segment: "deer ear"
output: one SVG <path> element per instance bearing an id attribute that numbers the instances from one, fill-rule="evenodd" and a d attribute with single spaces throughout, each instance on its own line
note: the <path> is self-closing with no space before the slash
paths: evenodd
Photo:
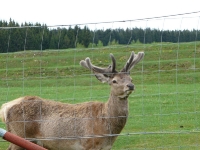
<path id="1" fill-rule="evenodd" d="M 95 77 L 100 81 L 103 83 L 107 82 L 107 84 L 110 78 L 107 74 L 105 74 L 94 72 Z"/>

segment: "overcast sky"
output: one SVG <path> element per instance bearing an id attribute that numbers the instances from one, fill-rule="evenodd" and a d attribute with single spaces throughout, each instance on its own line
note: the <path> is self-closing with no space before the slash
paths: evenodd
<path id="1" fill-rule="evenodd" d="M 9 17 L 13 19 L 17 22 L 21 24 L 23 22 L 29 22 L 34 23 L 38 22 L 47 24 L 48 26 L 55 25 L 84 24 L 82 23 L 108 22 L 139 19 L 153 17 L 164 16 L 183 13 L 195 12 L 200 11 L 200 0 L 134 0 L 36 0 L 32 1 L 28 0 L 2 0 L 0 4 L 0 20 L 4 20 L 9 21 Z M 160 28 L 197 28 L 199 19 L 200 13 L 195 13 L 195 14 L 178 17 L 174 18 L 160 19 L 144 21 L 138 21 L 122 23 L 115 23 L 96 25 L 92 25 L 96 28 L 101 27 L 107 27 L 114 28 L 119 26 L 132 27 L 139 26 L 143 28 L 147 27 Z"/>

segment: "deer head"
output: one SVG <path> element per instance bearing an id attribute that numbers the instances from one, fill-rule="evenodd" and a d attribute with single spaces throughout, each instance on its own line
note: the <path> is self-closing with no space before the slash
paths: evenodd
<path id="1" fill-rule="evenodd" d="M 89 57 L 88 56 L 85 60 L 81 60 L 80 63 L 80 65 L 92 71 L 98 80 L 99 80 L 104 83 L 105 82 L 107 82 L 111 87 L 111 94 L 112 94 L 117 97 L 122 99 L 126 98 L 131 94 L 134 89 L 134 85 L 130 76 L 130 72 L 133 68 L 144 56 L 144 52 L 139 52 L 138 54 L 134 54 L 134 52 L 132 52 L 128 60 L 124 66 L 121 70 L 120 72 L 116 71 L 116 61 L 113 54 L 110 54 L 110 55 L 112 62 L 107 68 L 103 68 L 96 66 L 92 64 Z"/>

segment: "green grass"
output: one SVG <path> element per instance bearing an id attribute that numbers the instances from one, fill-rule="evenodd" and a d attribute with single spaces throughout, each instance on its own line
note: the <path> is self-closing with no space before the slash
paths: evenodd
<path id="1" fill-rule="evenodd" d="M 190 43 L 181 43 L 177 44 L 169 43 L 163 43 L 162 45 L 158 43 L 144 45 L 140 44 L 135 44 L 128 47 L 124 47 L 119 45 L 111 47 L 105 47 L 101 49 L 73 49 L 63 50 L 29 51 L 5 54 L 0 54 L 0 95 L 0 104 L 1 104 L 21 96 L 28 95 L 37 95 L 44 98 L 56 100 L 69 103 L 76 103 L 95 100 L 102 101 L 107 101 L 109 94 L 109 86 L 105 84 L 101 84 L 95 77 L 90 75 L 90 71 L 80 67 L 79 61 L 89 56 L 95 65 L 102 66 L 108 66 L 110 62 L 109 53 L 113 53 L 116 58 L 118 71 L 120 70 L 129 56 L 132 49 L 136 52 L 141 51 L 145 51 L 145 59 L 137 65 L 131 73 L 136 90 L 129 98 L 129 116 L 128 121 L 125 127 L 115 143 L 113 149 L 165 149 L 200 149 L 200 144 L 199 140 L 200 136 L 200 109 L 200 77 L 200 42 L 192 42 Z M 8 143 L 0 139 L 0 150 L 6 149 Z M 0 121 L 0 127 L 6 127 Z"/>

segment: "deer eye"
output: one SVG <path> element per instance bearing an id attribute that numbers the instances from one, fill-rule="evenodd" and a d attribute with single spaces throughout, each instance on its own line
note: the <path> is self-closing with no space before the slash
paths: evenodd
<path id="1" fill-rule="evenodd" d="M 117 81 L 115 80 L 111 81 L 114 83 L 117 83 Z"/>

